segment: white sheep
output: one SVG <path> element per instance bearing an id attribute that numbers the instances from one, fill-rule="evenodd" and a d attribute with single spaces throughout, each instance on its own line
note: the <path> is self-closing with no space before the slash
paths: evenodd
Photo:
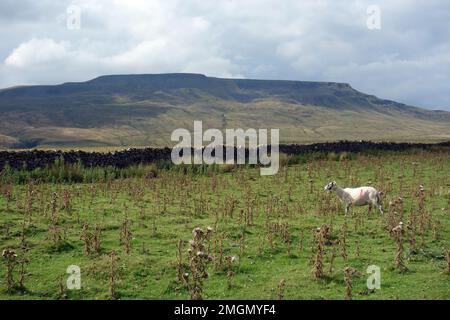
<path id="1" fill-rule="evenodd" d="M 365 186 L 356 188 L 340 188 L 334 180 L 325 186 L 324 189 L 329 191 L 334 190 L 341 201 L 345 206 L 345 214 L 347 214 L 350 206 L 354 205 L 357 206 L 369 205 L 369 212 L 371 209 L 373 205 L 383 214 L 384 212 L 381 205 L 381 196 L 379 191 L 372 187 Z"/>

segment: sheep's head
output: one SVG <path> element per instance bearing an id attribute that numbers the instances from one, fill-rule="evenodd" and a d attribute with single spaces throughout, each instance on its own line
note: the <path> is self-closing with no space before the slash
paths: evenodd
<path id="1" fill-rule="evenodd" d="M 330 191 L 335 189 L 337 185 L 338 184 L 334 181 L 330 182 L 324 187 L 324 190 Z"/>

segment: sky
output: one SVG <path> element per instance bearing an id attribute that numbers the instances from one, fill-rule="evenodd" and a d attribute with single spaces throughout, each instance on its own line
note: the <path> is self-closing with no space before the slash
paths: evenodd
<path id="1" fill-rule="evenodd" d="M 94 1 L 89 0 L 0 0 L 0 88 L 31 84 L 56 84 L 72 81 L 85 81 L 104 74 L 124 74 L 190 72 L 219 77 L 346 82 L 356 89 L 382 98 L 433 109 L 450 110 L 450 2 L 446 0 L 379 0 L 367 1 L 337 0 L 159 0 Z"/>

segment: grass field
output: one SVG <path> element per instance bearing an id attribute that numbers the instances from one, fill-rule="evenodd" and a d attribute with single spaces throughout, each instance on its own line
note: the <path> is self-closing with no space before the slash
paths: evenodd
<path id="1" fill-rule="evenodd" d="M 356 270 L 352 277 L 352 299 L 450 299 L 450 259 L 447 252 L 450 248 L 450 150 L 429 152 L 419 151 L 399 154 L 385 153 L 377 155 L 330 155 L 324 159 L 312 159 L 302 162 L 283 158 L 284 165 L 276 176 L 261 177 L 257 168 L 229 166 L 221 169 L 194 173 L 189 170 L 158 170 L 156 176 L 143 174 L 130 178 L 78 183 L 13 183 L 12 174 L 0 176 L 0 249 L 13 249 L 18 256 L 9 260 L 13 278 L 8 291 L 7 259 L 3 257 L 0 266 L 0 299 L 190 299 L 193 288 L 192 275 L 202 275 L 203 266 L 210 276 L 198 281 L 203 299 L 345 299 L 349 285 L 344 279 L 344 267 L 350 267 Z M 372 185 L 383 192 L 384 217 L 374 210 L 370 214 L 367 207 L 356 207 L 345 217 L 336 194 L 324 192 L 324 185 L 334 179 L 342 186 Z M 196 227 L 213 229 L 203 245 L 213 260 L 189 258 L 188 249 Z M 81 269 L 81 290 L 66 289 L 67 267 L 75 264 Z M 381 271 L 381 289 L 368 290 L 366 268 L 371 265 L 379 266 Z M 390 231 L 402 221 L 404 225 L 404 237 L 393 235 Z M 190 291 L 184 281 L 179 280 L 178 272 L 189 274 Z M 326 224 L 330 231 L 314 236 L 316 229 Z M 155 168 L 141 167 L 141 172 Z"/>

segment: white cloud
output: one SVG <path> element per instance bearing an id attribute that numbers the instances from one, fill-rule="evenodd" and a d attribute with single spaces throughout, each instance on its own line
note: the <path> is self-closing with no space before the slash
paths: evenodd
<path id="1" fill-rule="evenodd" d="M 50 63 L 63 59 L 67 56 L 67 44 L 60 42 L 61 43 L 56 42 L 52 39 L 45 38 L 43 39 L 36 39 L 34 38 L 21 44 L 15 49 L 12 52 L 5 60 L 5 65 L 8 66 L 22 68 Z"/>

